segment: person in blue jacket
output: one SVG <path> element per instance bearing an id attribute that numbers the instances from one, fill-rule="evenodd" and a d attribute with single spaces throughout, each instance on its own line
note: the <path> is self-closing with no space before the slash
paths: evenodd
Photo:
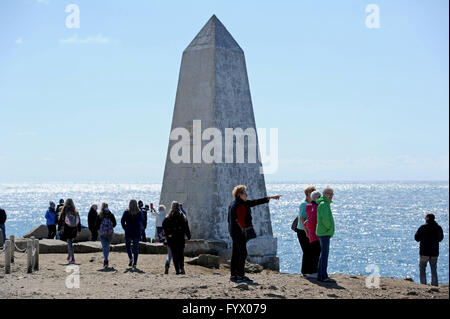
<path id="1" fill-rule="evenodd" d="M 54 239 L 56 235 L 56 226 L 58 221 L 57 218 L 56 206 L 54 202 L 52 201 L 49 203 L 49 207 L 45 214 L 47 229 L 48 227 L 48 239 Z"/>
<path id="2" fill-rule="evenodd" d="M 129 259 L 129 266 L 136 270 L 139 251 L 139 240 L 142 233 L 143 219 L 142 215 L 138 207 L 137 201 L 133 199 L 129 202 L 129 207 L 123 214 L 121 221 L 122 228 L 124 229 L 125 233 L 126 248 Z M 131 244 L 133 244 L 133 251 L 131 248 Z"/>

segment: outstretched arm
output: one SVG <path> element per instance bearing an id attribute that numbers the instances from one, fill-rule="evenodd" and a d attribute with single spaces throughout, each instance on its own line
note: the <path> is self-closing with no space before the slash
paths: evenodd
<path id="1" fill-rule="evenodd" d="M 271 200 L 269 199 L 273 199 L 280 200 L 278 199 L 282 196 L 280 195 L 275 195 L 277 196 L 266 197 L 254 200 L 247 200 L 246 202 L 247 206 L 252 207 L 263 204 L 267 203 Z"/>

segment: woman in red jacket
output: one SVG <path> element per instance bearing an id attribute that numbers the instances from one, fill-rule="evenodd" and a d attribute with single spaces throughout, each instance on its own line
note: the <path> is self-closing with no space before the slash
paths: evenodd
<path id="1" fill-rule="evenodd" d="M 278 200 L 281 195 L 266 197 L 254 200 L 248 200 L 247 197 L 246 186 L 242 185 L 239 185 L 233 188 L 232 194 L 234 198 L 234 201 L 230 203 L 228 217 L 229 232 L 232 239 L 231 273 L 230 280 L 234 282 L 252 282 L 245 274 L 245 262 L 247 255 L 247 251 L 246 244 L 249 238 L 247 238 L 246 229 L 253 226 L 252 222 L 251 207 L 267 203 L 272 199 Z"/>

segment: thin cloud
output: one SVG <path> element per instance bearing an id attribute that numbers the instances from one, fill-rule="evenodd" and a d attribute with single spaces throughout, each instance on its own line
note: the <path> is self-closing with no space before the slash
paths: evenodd
<path id="1" fill-rule="evenodd" d="M 106 37 L 101 34 L 99 34 L 95 36 L 88 36 L 85 38 L 81 38 L 77 35 L 71 36 L 73 37 L 63 38 L 59 39 L 59 43 L 62 44 L 106 44 L 111 42 L 111 38 L 110 37 Z"/>
<path id="2" fill-rule="evenodd" d="M 15 42 L 15 43 L 21 45 L 19 44 L 23 44 L 23 41 L 22 37 L 20 37 L 16 39 Z"/>

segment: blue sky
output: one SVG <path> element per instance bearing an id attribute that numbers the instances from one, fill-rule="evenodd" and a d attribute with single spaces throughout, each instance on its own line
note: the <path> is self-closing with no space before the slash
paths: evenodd
<path id="1" fill-rule="evenodd" d="M 0 182 L 53 181 L 161 182 L 163 173 L 182 52 L 212 15 L 216 14 L 245 52 L 257 127 L 279 129 L 279 168 L 277 173 L 265 177 L 268 182 L 286 181 L 361 180 L 448 180 L 449 172 L 449 64 L 449 39 L 448 1 L 350 1 L 230 1 L 171 1 L 1 0 L 0 8 Z M 73 3 L 80 7 L 80 29 L 66 29 L 66 6 Z M 366 28 L 366 6 L 371 2 L 380 7 L 380 29 Z"/>

